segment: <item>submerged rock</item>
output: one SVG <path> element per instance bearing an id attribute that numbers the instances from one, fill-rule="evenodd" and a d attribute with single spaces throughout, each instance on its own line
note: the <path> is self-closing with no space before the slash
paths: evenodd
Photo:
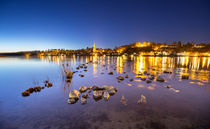
<path id="1" fill-rule="evenodd" d="M 124 96 L 122 96 L 120 101 L 123 105 L 127 106 L 127 101 Z"/>
<path id="2" fill-rule="evenodd" d="M 104 91 L 103 96 L 104 100 L 108 100 L 110 96 L 108 92 L 106 91 Z"/>
<path id="3" fill-rule="evenodd" d="M 165 81 L 164 78 L 160 77 L 157 77 L 156 81 L 163 82 Z"/>
<path id="4" fill-rule="evenodd" d="M 112 75 L 113 75 L 113 72 L 110 72 L 107 74 Z"/>
<path id="5" fill-rule="evenodd" d="M 146 98 L 142 93 L 141 97 L 137 102 L 137 103 L 141 103 L 146 104 Z"/>
<path id="6" fill-rule="evenodd" d="M 129 75 L 126 75 L 125 78 L 129 78 Z"/>
<path id="7" fill-rule="evenodd" d="M 130 81 L 133 81 L 133 79 L 130 79 Z"/>
<path id="8" fill-rule="evenodd" d="M 79 89 L 80 92 L 82 93 L 87 91 L 87 87 L 85 86 L 81 86 Z"/>

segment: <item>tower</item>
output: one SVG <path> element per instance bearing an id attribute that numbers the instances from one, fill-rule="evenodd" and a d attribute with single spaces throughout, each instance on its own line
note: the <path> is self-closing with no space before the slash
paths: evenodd
<path id="1" fill-rule="evenodd" d="M 96 52 L 95 43 L 95 41 L 93 47 L 93 52 Z"/>

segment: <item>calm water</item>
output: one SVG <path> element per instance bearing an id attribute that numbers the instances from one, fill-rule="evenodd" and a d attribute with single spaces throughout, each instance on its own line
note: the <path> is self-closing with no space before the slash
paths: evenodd
<path id="1" fill-rule="evenodd" d="M 0 129 L 78 129 L 92 128 L 115 129 L 128 129 L 126 128 L 138 129 L 210 129 L 210 57 L 178 57 L 174 58 L 168 57 L 128 57 L 124 56 L 118 57 L 101 57 L 97 56 L 89 57 L 79 57 L 73 56 L 71 57 L 52 57 L 30 58 L 0 58 Z M 118 92 L 107 101 L 102 99 L 96 102 L 92 97 L 92 92 L 87 100 L 87 104 L 81 105 L 80 100 L 75 104 L 68 104 L 68 100 L 69 92 L 74 89 L 78 90 L 80 86 L 91 86 L 94 85 L 102 86 L 107 85 L 111 85 L 118 88 Z M 87 73 L 81 69 L 73 75 L 73 79 L 70 84 L 65 82 L 62 76 L 62 64 L 66 65 L 68 63 L 70 68 L 74 71 L 77 66 L 88 62 Z M 145 71 L 162 77 L 167 81 L 163 83 L 155 81 L 155 80 L 148 84 L 146 82 L 136 78 L 137 74 Z M 21 93 L 28 88 L 38 85 L 43 86 L 46 79 L 53 83 L 53 87 L 43 89 L 41 92 L 33 93 L 27 97 L 22 97 Z M 129 79 L 126 79 L 120 83 L 115 78 L 120 75 L 129 75 Z M 147 104 L 138 104 L 137 102 L 140 98 L 142 94 L 146 97 Z M 190 80 L 184 80 L 181 79 L 181 74 L 189 74 Z M 127 101 L 127 106 L 123 105 L 120 101 L 123 95 Z M 162 72 L 169 69 L 173 74 L 166 74 Z M 108 75 L 109 72 L 114 72 L 114 75 Z M 170 89 L 166 88 L 167 85 L 171 85 Z M 78 74 L 84 74 L 83 78 Z M 130 82 L 131 77 L 135 80 Z"/>

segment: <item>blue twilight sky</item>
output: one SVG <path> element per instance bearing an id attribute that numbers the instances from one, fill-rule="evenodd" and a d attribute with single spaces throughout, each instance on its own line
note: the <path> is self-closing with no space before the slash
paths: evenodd
<path id="1" fill-rule="evenodd" d="M 0 0 L 0 52 L 5 51 L 12 51 L 29 50 L 55 48 L 75 49 L 82 48 L 91 47 L 94 40 L 96 43 L 96 47 L 110 48 L 138 41 L 168 42 L 177 41 L 183 41 L 206 42 L 204 43 L 210 42 L 210 0 L 128 0 L 76 0 L 72 1 L 62 0 L 11 0 Z"/>

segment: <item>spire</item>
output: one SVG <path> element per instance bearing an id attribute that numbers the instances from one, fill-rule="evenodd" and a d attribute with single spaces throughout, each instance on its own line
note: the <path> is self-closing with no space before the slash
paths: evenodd
<path id="1" fill-rule="evenodd" d="M 96 49 L 95 46 L 95 41 L 93 47 L 93 51 L 94 53 Z"/>

